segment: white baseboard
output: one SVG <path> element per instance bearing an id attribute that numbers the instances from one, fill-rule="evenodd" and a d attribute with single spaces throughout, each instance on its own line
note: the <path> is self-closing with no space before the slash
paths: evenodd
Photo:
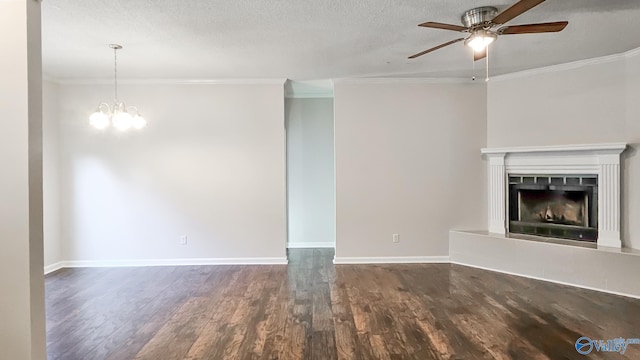
<path id="1" fill-rule="evenodd" d="M 287 248 L 335 248 L 335 242 L 291 242 L 287 244 Z"/>
<path id="2" fill-rule="evenodd" d="M 269 257 L 265 258 L 207 258 L 185 259 L 145 259 L 123 260 L 89 260 L 61 261 L 44 267 L 44 275 L 48 274 L 63 268 L 96 267 L 133 267 L 156 266 L 214 265 L 286 265 L 289 260 L 285 257 Z M 449 256 L 415 256 L 411 257 L 334 257 L 333 264 L 409 264 L 442 263 L 448 263 L 516 276 L 601 292 L 622 296 L 640 299 L 639 295 L 586 286 L 545 278 L 469 264 L 450 260 Z"/>
<path id="3" fill-rule="evenodd" d="M 45 275 L 66 267 L 64 261 L 59 261 L 61 262 L 57 262 L 44 267 L 44 273 Z"/>
<path id="4" fill-rule="evenodd" d="M 333 262 L 335 264 L 400 264 L 404 263 L 408 264 L 413 263 L 417 264 L 424 263 L 449 263 L 449 256 L 418 256 L 396 257 L 339 257 L 335 256 Z"/>
<path id="5" fill-rule="evenodd" d="M 285 257 L 266 257 L 264 258 L 198 258 L 176 259 L 141 259 L 119 260 L 81 260 L 63 261 L 55 264 L 45 268 L 45 274 L 50 272 L 62 268 L 97 267 L 133 267 L 156 266 L 177 266 L 200 265 L 287 265 L 289 260 Z"/>
<path id="6" fill-rule="evenodd" d="M 481 266 L 473 265 L 455 261 L 451 261 L 452 264 L 455 264 L 479 269 L 511 275 L 516 276 L 553 283 L 563 285 L 585 289 L 595 291 L 607 293 L 622 296 L 640 299 L 640 295 L 625 293 L 587 286 L 555 280 L 513 272 L 495 269 L 490 268 Z"/>

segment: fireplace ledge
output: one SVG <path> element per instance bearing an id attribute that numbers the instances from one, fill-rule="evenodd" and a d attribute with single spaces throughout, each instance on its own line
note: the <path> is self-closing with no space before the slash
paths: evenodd
<path id="1" fill-rule="evenodd" d="M 621 249 L 602 247 L 592 248 L 559 244 L 555 242 L 533 241 L 514 238 L 482 231 L 450 230 L 449 235 L 449 256 L 452 263 L 470 266 L 574 286 L 626 296 L 640 298 L 640 282 L 632 275 L 640 273 L 640 249 L 620 248 Z"/>

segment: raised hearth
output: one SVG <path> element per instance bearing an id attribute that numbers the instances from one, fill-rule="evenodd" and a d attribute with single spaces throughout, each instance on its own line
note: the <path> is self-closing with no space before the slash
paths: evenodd
<path id="1" fill-rule="evenodd" d="M 622 244 L 620 233 L 620 155 L 627 146 L 623 143 L 605 144 L 501 148 L 486 148 L 481 151 L 489 158 L 489 232 L 498 234 L 517 233 L 597 242 L 599 246 L 620 248 Z"/>

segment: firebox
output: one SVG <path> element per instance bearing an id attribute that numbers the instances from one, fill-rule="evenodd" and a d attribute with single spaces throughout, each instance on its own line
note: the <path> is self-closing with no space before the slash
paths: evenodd
<path id="1" fill-rule="evenodd" d="M 598 224 L 597 203 L 598 179 L 597 175 L 520 175 L 510 174 L 508 178 L 509 182 L 509 232 L 514 233 L 535 235 L 595 242 L 598 236 Z"/>

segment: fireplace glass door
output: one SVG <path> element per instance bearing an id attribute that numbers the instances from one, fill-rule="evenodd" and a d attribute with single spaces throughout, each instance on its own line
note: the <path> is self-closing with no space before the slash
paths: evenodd
<path id="1" fill-rule="evenodd" d="M 509 232 L 588 241 L 597 241 L 597 175 L 568 176 L 548 175 L 509 175 Z"/>

